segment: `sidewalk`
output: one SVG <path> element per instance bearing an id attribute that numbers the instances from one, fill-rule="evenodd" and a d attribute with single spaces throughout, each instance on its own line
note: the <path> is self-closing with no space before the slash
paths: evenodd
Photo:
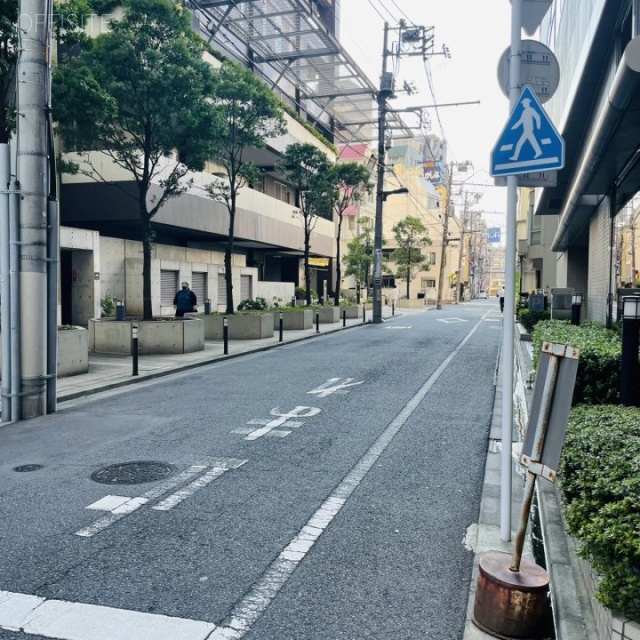
<path id="1" fill-rule="evenodd" d="M 132 376 L 132 357 L 90 353 L 88 373 L 57 380 L 57 401 L 62 402 L 152 379 L 245 354 L 269 349 L 345 329 L 363 327 L 363 318 L 328 324 L 320 324 L 318 333 L 315 324 L 309 330 L 289 330 L 283 332 L 283 342 L 279 341 L 277 329 L 272 339 L 229 341 L 228 354 L 224 354 L 222 341 L 207 341 L 204 351 L 187 354 L 140 356 L 138 366 L 138 376 Z M 537 492 L 545 542 L 546 568 L 549 574 L 557 640 L 594 640 L 590 606 L 579 579 L 575 577 L 568 542 L 564 532 L 555 488 L 545 481 L 539 482 Z M 473 572 L 463 640 L 489 640 L 494 637 L 483 632 L 471 622 L 473 609 L 479 559 L 487 552 L 513 553 L 513 543 L 500 541 L 500 476 L 502 405 L 502 354 L 496 362 L 495 376 L 496 392 L 493 409 L 479 518 L 478 522 L 469 528 L 464 543 L 475 555 Z M 514 350 L 516 363 L 514 396 L 518 411 L 525 414 L 514 417 L 513 440 L 517 452 L 520 439 L 518 422 L 526 426 L 528 404 L 533 391 L 525 389 L 524 380 L 532 368 L 530 347 L 520 340 L 516 330 Z M 525 479 L 515 453 L 512 469 L 512 541 L 518 528 Z M 434 307 L 399 309 L 392 319 L 391 308 L 383 306 L 383 318 L 388 321 L 429 310 Z M 531 545 L 527 540 L 523 557 L 533 561 Z M 368 310 L 366 320 L 371 322 L 372 312 Z"/>

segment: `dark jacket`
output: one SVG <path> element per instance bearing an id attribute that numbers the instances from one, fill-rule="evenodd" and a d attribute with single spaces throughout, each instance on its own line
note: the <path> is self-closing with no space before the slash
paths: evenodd
<path id="1" fill-rule="evenodd" d="M 191 312 L 197 303 L 197 298 L 194 292 L 188 288 L 186 289 L 181 289 L 175 294 L 173 303 L 176 307 L 178 311 Z"/>

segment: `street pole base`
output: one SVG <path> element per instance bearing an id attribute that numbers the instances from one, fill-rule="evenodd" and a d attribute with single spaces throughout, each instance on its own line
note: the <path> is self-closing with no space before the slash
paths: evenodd
<path id="1" fill-rule="evenodd" d="M 512 555 L 498 552 L 484 555 L 480 561 L 473 613 L 472 617 L 473 623 L 489 635 L 506 640 L 540 640 L 544 638 L 547 618 L 549 578 L 545 570 L 536 564 L 522 560 L 518 572 L 511 571 Z"/>
<path id="2" fill-rule="evenodd" d="M 442 309 L 442 305 L 441 304 L 437 304 L 436 307 L 437 311 L 438 310 Z"/>

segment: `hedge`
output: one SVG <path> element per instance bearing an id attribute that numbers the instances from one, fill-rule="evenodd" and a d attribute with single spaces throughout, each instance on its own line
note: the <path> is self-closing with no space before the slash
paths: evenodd
<path id="1" fill-rule="evenodd" d="M 592 568 L 602 577 L 595 597 L 610 609 L 620 611 L 640 623 L 640 409 L 634 407 L 581 405 L 573 407 L 570 413 L 558 477 L 569 532 L 581 543 L 579 554 L 590 561 Z"/>
<path id="2" fill-rule="evenodd" d="M 538 355 L 543 342 L 545 341 L 573 346 L 581 350 L 572 404 L 617 404 L 619 400 L 619 374 L 621 359 L 621 338 L 616 332 L 609 330 L 601 323 L 586 320 L 580 325 L 572 325 L 569 321 L 551 320 L 542 320 L 535 325 L 532 336 L 533 346 L 533 364 L 536 369 Z"/>

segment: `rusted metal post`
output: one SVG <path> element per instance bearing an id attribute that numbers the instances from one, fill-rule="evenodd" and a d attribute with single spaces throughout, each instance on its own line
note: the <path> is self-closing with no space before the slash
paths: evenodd
<path id="1" fill-rule="evenodd" d="M 541 404 L 538 422 L 536 426 L 535 436 L 531 459 L 527 476 L 527 483 L 521 512 L 520 525 L 515 540 L 510 571 L 519 572 L 531 505 L 537 476 L 536 469 L 539 465 L 541 459 L 552 403 L 560 361 L 557 355 L 551 354 L 548 373 L 545 379 L 545 384 L 541 398 Z"/>

